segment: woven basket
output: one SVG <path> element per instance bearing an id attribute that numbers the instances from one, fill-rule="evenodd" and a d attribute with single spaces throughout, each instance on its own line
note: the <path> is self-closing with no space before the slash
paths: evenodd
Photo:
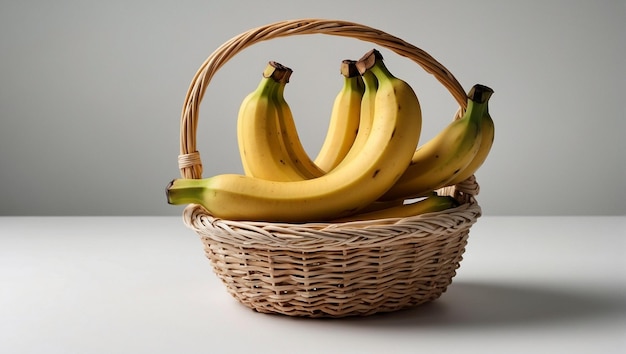
<path id="1" fill-rule="evenodd" d="M 478 192 L 478 184 L 473 176 L 457 185 L 439 190 L 440 194 L 453 195 L 462 205 L 440 212 L 410 217 L 346 223 L 315 223 L 299 224 L 233 221 L 216 218 L 199 205 L 189 204 L 183 212 L 184 224 L 199 235 L 213 270 L 233 296 L 244 305 L 259 312 L 310 317 L 337 317 L 363 315 L 400 310 L 437 299 L 449 287 L 462 258 L 470 229 L 482 212 L 474 197 Z M 257 42 L 294 35 L 319 34 L 350 37 L 377 44 L 414 61 L 446 87 L 460 106 L 457 115 L 466 107 L 467 94 L 451 73 L 424 51 L 396 37 L 379 30 L 355 23 L 336 20 L 300 19 L 274 23 L 249 30 L 227 41 L 213 52 L 201 66 L 194 77 L 186 96 L 181 119 L 181 150 L 178 160 L 182 178 L 202 178 L 202 166 L 195 139 L 200 103 L 209 82 L 217 70 L 240 51 Z"/>

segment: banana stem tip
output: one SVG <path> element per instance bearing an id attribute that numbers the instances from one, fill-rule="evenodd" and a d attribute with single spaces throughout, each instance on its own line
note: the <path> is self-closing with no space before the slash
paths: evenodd
<path id="1" fill-rule="evenodd" d="M 172 187 L 174 183 L 175 179 L 172 179 L 167 185 L 165 189 L 166 199 L 167 197 L 167 202 L 168 204 L 172 204 L 170 197 L 170 190 Z"/>
<path id="2" fill-rule="evenodd" d="M 375 62 L 378 60 L 383 60 L 382 54 L 376 49 L 372 49 L 366 53 L 357 61 L 356 66 L 360 73 L 362 74 L 369 69 L 374 66 Z"/>
<path id="3" fill-rule="evenodd" d="M 481 84 L 477 84 L 472 87 L 468 93 L 468 98 L 473 101 L 479 103 L 484 103 L 488 101 L 491 96 L 494 92 L 491 88 Z"/>

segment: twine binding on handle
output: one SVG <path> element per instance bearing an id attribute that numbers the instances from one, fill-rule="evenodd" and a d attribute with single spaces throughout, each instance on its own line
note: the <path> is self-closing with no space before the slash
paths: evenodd
<path id="1" fill-rule="evenodd" d="M 459 184 L 441 189 L 438 193 L 455 197 L 462 205 L 445 211 L 409 217 L 342 223 L 308 223 L 300 224 L 235 221 L 216 218 L 200 205 L 190 204 L 183 212 L 183 223 L 200 237 L 213 271 L 223 283 L 230 294 L 242 304 L 258 312 L 308 317 L 328 317 L 361 316 L 404 309 L 435 300 L 445 292 L 460 265 L 471 227 L 481 215 L 481 209 L 475 199 L 480 189 L 473 175 Z M 413 61 L 443 84 L 460 105 L 454 119 L 460 116 L 466 107 L 467 97 L 462 87 L 449 71 L 426 52 L 388 33 L 356 23 L 338 20 L 300 19 L 278 22 L 251 29 L 232 38 L 216 49 L 202 64 L 193 78 L 185 98 L 181 116 L 181 145 L 178 160 L 182 178 L 202 178 L 202 164 L 195 140 L 200 103 L 211 78 L 228 60 L 249 46 L 262 41 L 294 35 L 319 34 L 349 37 L 377 44 Z"/>
<path id="2" fill-rule="evenodd" d="M 194 151 L 186 154 L 182 154 L 178 156 L 178 165 L 180 170 L 183 171 L 191 169 L 193 171 L 192 175 L 201 176 L 202 174 L 202 164 L 199 152 L 198 151 Z"/>

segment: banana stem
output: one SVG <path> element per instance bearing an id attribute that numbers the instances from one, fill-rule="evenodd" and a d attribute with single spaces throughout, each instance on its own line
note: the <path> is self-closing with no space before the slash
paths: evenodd
<path id="1" fill-rule="evenodd" d="M 472 87 L 468 93 L 468 98 L 472 101 L 479 103 L 486 103 L 494 92 L 491 88 L 480 84 L 477 84 Z"/>
<path id="2" fill-rule="evenodd" d="M 341 74 L 346 78 L 350 78 L 360 76 L 359 70 L 358 69 L 356 65 L 357 61 L 348 59 L 346 59 L 342 61 L 340 69 Z"/>
<path id="3" fill-rule="evenodd" d="M 368 70 L 378 70 L 383 72 L 384 76 L 393 76 L 382 62 L 383 58 L 382 54 L 376 49 L 372 49 L 365 54 L 356 62 L 356 66 L 360 73 L 362 74 Z M 375 65 L 378 63 L 380 65 Z"/>
<path id="4" fill-rule="evenodd" d="M 289 79 L 292 73 L 292 69 L 281 64 L 275 61 L 270 61 L 266 67 L 263 73 L 263 77 L 272 79 L 277 82 L 281 82 L 282 81 L 286 83 L 289 82 Z"/>
<path id="5" fill-rule="evenodd" d="M 166 188 L 166 195 L 168 204 L 177 205 L 195 203 L 201 203 L 203 194 L 205 190 L 202 184 L 202 179 L 175 179 L 170 182 Z"/>
<path id="6" fill-rule="evenodd" d="M 483 116 L 487 109 L 488 101 L 494 92 L 492 89 L 483 85 L 477 84 L 472 87 L 468 93 L 468 99 L 466 112 L 470 113 L 465 117 L 479 125 Z"/>

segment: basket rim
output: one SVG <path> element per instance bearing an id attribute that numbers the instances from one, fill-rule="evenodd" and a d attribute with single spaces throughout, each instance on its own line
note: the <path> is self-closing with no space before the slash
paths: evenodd
<path id="1" fill-rule="evenodd" d="M 471 201 L 443 211 L 400 218 L 394 218 L 336 223 L 278 223 L 255 221 L 237 221 L 218 218 L 213 216 L 199 204 L 190 204 L 183 211 L 183 221 L 186 226 L 200 236 L 218 243 L 270 250 L 294 250 L 299 252 L 310 251 L 335 251 L 359 248 L 391 247 L 412 242 L 427 242 L 434 239 L 447 238 L 457 233 L 469 230 L 482 214 L 481 208 L 472 197 Z"/>
<path id="2" fill-rule="evenodd" d="M 467 95 L 462 86 L 450 71 L 429 54 L 416 46 L 384 31 L 358 23 L 344 20 L 315 18 L 302 18 L 275 22 L 249 29 L 233 37 L 214 50 L 212 54 L 203 62 L 195 74 L 189 86 L 182 109 L 180 125 L 180 153 L 178 157 L 179 168 L 182 178 L 202 179 L 202 163 L 196 142 L 200 105 L 207 87 L 215 73 L 228 61 L 246 48 L 256 43 L 272 39 L 296 35 L 304 35 L 319 34 L 348 37 L 377 44 L 415 62 L 427 72 L 433 75 L 451 94 L 460 106 L 455 118 L 467 107 Z"/>

